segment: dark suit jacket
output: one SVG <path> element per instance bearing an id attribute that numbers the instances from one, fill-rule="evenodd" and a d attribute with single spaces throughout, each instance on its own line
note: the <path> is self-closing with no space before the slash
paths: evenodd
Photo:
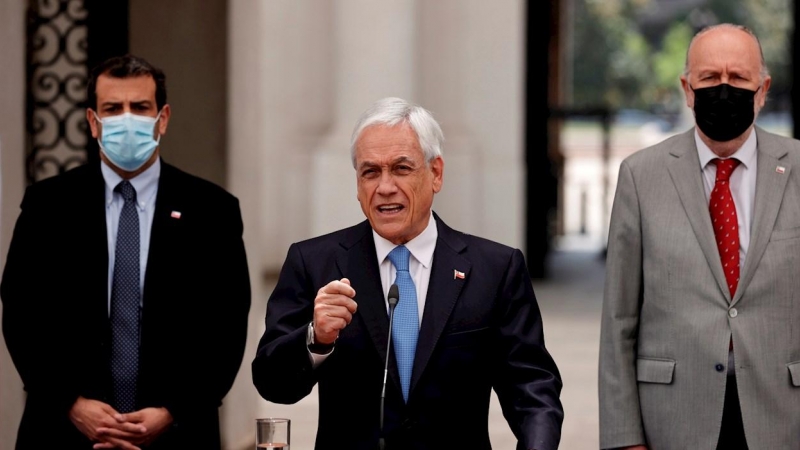
<path id="1" fill-rule="evenodd" d="M 250 299 L 250 289 L 238 201 L 220 187 L 190 175 L 162 162 L 143 293 L 141 344 L 137 407 L 167 407 L 176 421 L 153 448 L 220 448 L 218 408 L 233 382 L 243 356 Z M 58 448 L 91 449 L 89 441 L 81 435 L 68 418 L 68 411 L 78 396 L 110 402 L 110 326 L 108 316 L 108 251 L 104 199 L 104 181 L 98 163 L 80 167 L 27 188 L 8 255 L 0 292 L 3 303 L 3 332 L 11 355 L 27 391 L 26 405 L 17 440 L 17 449 L 42 448 L 42 438 L 56 439 Z M 171 217 L 173 210 L 181 213 L 180 219 Z"/>
<path id="2" fill-rule="evenodd" d="M 387 449 L 489 448 L 488 416 L 491 388 L 496 390 L 505 415 L 522 448 L 555 449 L 559 444 L 563 412 L 559 397 L 561 381 L 557 367 L 544 346 L 541 317 L 521 251 L 452 230 L 437 217 L 438 235 L 415 359 L 408 403 L 403 402 L 396 364 L 392 355 L 385 404 L 385 436 Z M 380 401 L 389 326 L 371 227 L 367 221 L 356 226 L 292 245 L 275 289 L 268 302 L 265 331 L 252 366 L 254 382 L 263 398 L 276 403 L 294 403 L 308 395 L 317 382 L 320 407 L 316 449 L 378 449 Z M 306 331 L 313 314 L 313 303 L 317 290 L 332 280 L 348 277 L 356 293 L 357 311 L 350 325 L 341 332 L 332 354 L 317 368 L 313 370 L 306 345 Z M 466 274 L 463 279 L 455 277 L 455 269 Z"/>

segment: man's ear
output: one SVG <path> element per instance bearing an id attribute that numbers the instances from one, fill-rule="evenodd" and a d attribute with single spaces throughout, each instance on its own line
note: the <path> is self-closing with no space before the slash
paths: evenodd
<path id="1" fill-rule="evenodd" d="M 442 157 L 438 156 L 430 162 L 430 169 L 433 175 L 433 189 L 434 193 L 438 193 L 441 189 L 443 184 L 443 178 L 444 162 Z"/>
<path id="2" fill-rule="evenodd" d="M 101 126 L 98 121 L 95 112 L 90 108 L 86 108 L 86 118 L 89 124 L 91 132 L 92 137 L 96 139 L 99 138 L 101 130 L 100 128 Z"/>
<path id="3" fill-rule="evenodd" d="M 756 102 L 757 110 L 761 110 L 765 104 L 768 92 L 771 85 L 771 76 L 767 75 L 763 81 L 761 87 L 757 93 Z"/>
<path id="4" fill-rule="evenodd" d="M 690 85 L 688 80 L 685 75 L 681 75 L 680 79 L 681 83 L 684 93 L 687 107 L 693 110 L 694 104 L 694 93 Z"/>
<path id="5" fill-rule="evenodd" d="M 159 120 L 158 130 L 160 135 L 165 135 L 167 130 L 169 121 L 171 114 L 171 109 L 169 104 L 165 104 L 162 109 Z"/>

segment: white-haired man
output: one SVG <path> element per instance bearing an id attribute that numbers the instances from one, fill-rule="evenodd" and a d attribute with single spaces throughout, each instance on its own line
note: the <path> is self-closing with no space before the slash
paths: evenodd
<path id="1" fill-rule="evenodd" d="M 363 114 L 353 133 L 351 152 L 356 175 L 359 201 L 367 220 L 356 226 L 292 245 L 275 289 L 268 303 L 265 332 L 252 365 L 254 384 L 265 399 L 279 403 L 294 403 L 309 394 L 315 384 L 319 384 L 319 420 L 316 449 L 376 449 L 381 441 L 387 449 L 431 449 L 454 448 L 489 449 L 488 412 L 491 389 L 495 389 L 520 449 L 554 450 L 559 444 L 563 412 L 560 400 L 561 380 L 557 367 L 545 348 L 540 314 L 521 251 L 455 231 L 432 212 L 433 196 L 442 188 L 444 164 L 441 152 L 442 131 L 429 112 L 400 99 L 388 98 L 379 101 Z M 381 412 L 382 383 L 390 330 L 388 294 L 392 285 L 399 286 L 400 300 L 394 310 L 385 407 Z"/>
<path id="2" fill-rule="evenodd" d="M 600 443 L 602 448 L 698 449 L 797 449 L 800 442 L 800 308 L 797 300 L 800 289 L 800 171 L 800 141 L 779 137 L 754 126 L 754 118 L 764 105 L 771 80 L 767 72 L 758 40 L 747 28 L 725 23 L 698 32 L 689 47 L 682 82 L 688 107 L 694 110 L 696 127 L 631 156 L 622 163 L 609 234 L 607 274 L 602 323 L 600 361 Z"/>

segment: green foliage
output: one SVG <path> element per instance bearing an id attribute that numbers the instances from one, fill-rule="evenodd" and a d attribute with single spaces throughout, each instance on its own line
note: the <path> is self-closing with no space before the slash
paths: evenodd
<path id="1" fill-rule="evenodd" d="M 789 51 L 789 36 L 793 25 L 790 0 L 707 0 L 702 4 L 681 10 L 674 7 L 665 9 L 671 11 L 671 16 L 663 19 L 665 25 L 657 30 L 644 30 L 643 16 L 658 4 L 669 6 L 670 0 L 574 0 L 571 64 L 572 84 L 572 98 L 567 100 L 572 107 L 595 107 L 655 109 L 678 113 L 684 106 L 679 78 L 684 68 L 686 51 L 693 35 L 701 26 L 724 22 L 740 23 L 751 28 L 759 36 L 772 80 L 771 98 L 787 98 L 792 81 Z M 770 106 L 785 109 L 789 107 L 778 102 Z"/>
<path id="2" fill-rule="evenodd" d="M 653 54 L 651 59 L 654 73 L 653 83 L 654 87 L 652 96 L 647 100 L 652 103 L 661 103 L 666 110 L 674 111 L 683 106 L 683 95 L 679 79 L 684 70 L 685 65 L 686 51 L 693 35 L 691 27 L 684 21 L 673 23 L 663 37 L 661 50 Z"/>
<path id="3" fill-rule="evenodd" d="M 780 100 L 776 102 L 768 102 L 767 107 L 783 109 L 788 109 L 788 105 L 781 105 L 783 99 L 788 99 L 792 83 L 791 60 L 789 53 L 789 38 L 793 25 L 790 0 L 743 0 L 744 8 L 747 12 L 748 20 L 746 24 L 754 31 L 759 38 L 767 65 L 772 79 L 772 84 L 770 98 Z"/>

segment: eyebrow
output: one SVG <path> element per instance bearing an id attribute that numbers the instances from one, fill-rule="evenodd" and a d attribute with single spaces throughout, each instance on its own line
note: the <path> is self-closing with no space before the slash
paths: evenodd
<path id="1" fill-rule="evenodd" d="M 134 101 L 130 102 L 132 107 L 149 107 L 153 102 L 149 100 L 141 100 L 139 101 Z M 122 101 L 106 101 L 99 105 L 103 108 L 117 106 L 121 106 L 124 102 Z"/>
<path id="2" fill-rule="evenodd" d="M 747 68 L 739 67 L 732 67 L 726 71 L 731 74 L 752 76 L 753 72 Z M 701 69 L 697 71 L 698 76 L 711 75 L 720 75 L 723 71 L 718 69 L 714 69 L 708 68 L 710 69 Z"/>
<path id="3" fill-rule="evenodd" d="M 415 161 L 411 158 L 407 156 L 401 156 L 389 162 L 389 165 L 394 165 L 402 163 L 410 163 L 411 165 L 415 165 Z M 359 170 L 360 170 L 366 167 L 372 167 L 381 166 L 378 163 L 370 161 L 363 161 L 359 166 Z"/>

